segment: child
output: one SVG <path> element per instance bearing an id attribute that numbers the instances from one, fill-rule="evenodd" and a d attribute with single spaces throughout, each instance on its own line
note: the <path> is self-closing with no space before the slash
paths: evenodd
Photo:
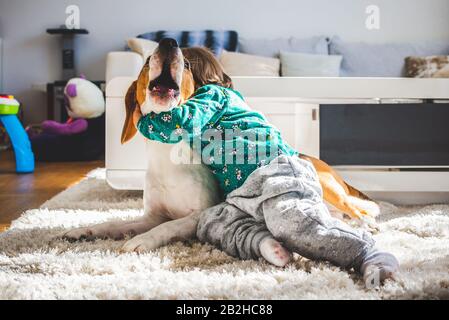
<path id="1" fill-rule="evenodd" d="M 267 122 L 264 116 L 248 107 L 239 92 L 232 90 L 232 84 L 212 54 L 206 54 L 207 59 L 189 59 L 193 75 L 205 68 L 204 64 L 210 64 L 216 72 L 212 81 L 201 81 L 196 77 L 197 90 L 186 103 L 167 112 L 151 113 L 140 118 L 137 125 L 139 131 L 147 138 L 165 143 L 175 143 L 186 138 L 191 144 L 193 150 L 200 153 L 204 164 L 208 166 L 217 179 L 225 197 L 225 201 L 204 211 L 200 216 L 197 235 L 200 240 L 214 244 L 229 254 L 244 259 L 254 259 L 262 257 L 274 265 L 285 266 L 290 258 L 289 250 L 314 260 L 325 260 L 344 268 L 353 268 L 363 274 L 365 281 L 376 274 L 380 282 L 388 278 L 398 269 L 398 263 L 394 255 L 374 249 L 374 242 L 369 233 L 355 230 L 330 215 L 322 199 L 322 192 L 315 169 L 309 162 L 298 157 L 298 152 L 284 142 L 278 130 Z"/>

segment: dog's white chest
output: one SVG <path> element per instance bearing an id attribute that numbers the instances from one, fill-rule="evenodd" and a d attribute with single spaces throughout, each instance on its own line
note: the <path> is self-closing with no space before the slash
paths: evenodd
<path id="1" fill-rule="evenodd" d="M 148 140 L 147 145 L 147 152 L 148 166 L 145 180 L 144 201 L 145 211 L 159 211 L 171 219 L 177 219 L 188 215 L 196 211 L 203 210 L 218 203 L 220 199 L 218 185 L 210 170 L 200 162 L 199 155 L 195 154 L 185 142 L 181 142 L 177 144 L 166 144 L 154 141 Z"/>

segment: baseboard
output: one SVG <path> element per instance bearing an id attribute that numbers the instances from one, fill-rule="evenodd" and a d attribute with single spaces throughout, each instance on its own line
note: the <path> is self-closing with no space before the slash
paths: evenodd
<path id="1" fill-rule="evenodd" d="M 374 200 L 379 201 L 383 201 L 395 204 L 396 205 L 417 205 L 440 204 L 449 204 L 449 192 L 366 192 L 366 194 Z"/>
<path id="2" fill-rule="evenodd" d="M 399 171 L 377 170 L 342 170 L 337 167 L 336 170 L 343 178 L 347 182 L 358 189 L 367 192 L 401 192 L 434 193 L 449 192 L 449 171 Z"/>

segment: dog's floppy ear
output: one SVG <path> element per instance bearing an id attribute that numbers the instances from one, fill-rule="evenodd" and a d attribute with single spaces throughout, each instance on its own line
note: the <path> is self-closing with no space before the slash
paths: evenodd
<path id="1" fill-rule="evenodd" d="M 123 144 L 133 138 L 137 131 L 133 121 L 133 115 L 137 105 L 136 95 L 137 81 L 134 81 L 128 89 L 125 98 L 125 105 L 126 115 L 124 125 L 122 130 L 121 139 L 121 143 Z"/>
<path id="2" fill-rule="evenodd" d="M 143 67 L 139 75 L 137 80 L 132 83 L 127 92 L 125 98 L 126 116 L 124 124 L 122 131 L 121 140 L 122 145 L 133 138 L 137 131 L 136 126 L 134 122 L 134 112 L 137 106 L 142 106 L 146 99 L 146 94 L 149 82 L 149 57 Z"/>
<path id="3" fill-rule="evenodd" d="M 149 63 L 151 56 L 149 56 L 146 61 L 138 77 L 136 87 L 136 99 L 139 106 L 143 105 L 146 99 L 146 95 L 149 84 Z"/>
<path id="4" fill-rule="evenodd" d="M 195 84 L 193 75 L 191 71 L 186 69 L 184 71 L 182 80 L 181 85 L 181 97 L 180 104 L 184 103 L 191 97 L 195 90 Z"/>

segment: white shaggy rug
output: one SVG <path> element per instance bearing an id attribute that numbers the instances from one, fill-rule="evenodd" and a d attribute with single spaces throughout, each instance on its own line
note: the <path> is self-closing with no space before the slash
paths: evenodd
<path id="1" fill-rule="evenodd" d="M 359 277 L 325 263 L 318 263 L 296 256 L 293 262 L 284 269 L 279 269 L 261 261 L 239 261 L 209 246 L 196 243 L 177 243 L 147 254 L 120 254 L 118 250 L 124 241 L 98 240 L 94 242 L 70 243 L 53 238 L 65 229 L 104 221 L 115 218 L 128 219 L 142 214 L 142 193 L 112 190 L 104 181 L 104 169 L 97 169 L 89 174 L 87 178 L 48 201 L 41 208 L 27 211 L 13 223 L 11 229 L 0 235 L 0 299 L 383 299 L 449 299 L 449 205 L 437 205 L 422 207 L 399 208 L 382 203 L 381 232 L 375 236 L 378 246 L 394 253 L 400 261 L 402 270 L 395 281 L 388 281 L 379 289 L 366 290 Z"/>

